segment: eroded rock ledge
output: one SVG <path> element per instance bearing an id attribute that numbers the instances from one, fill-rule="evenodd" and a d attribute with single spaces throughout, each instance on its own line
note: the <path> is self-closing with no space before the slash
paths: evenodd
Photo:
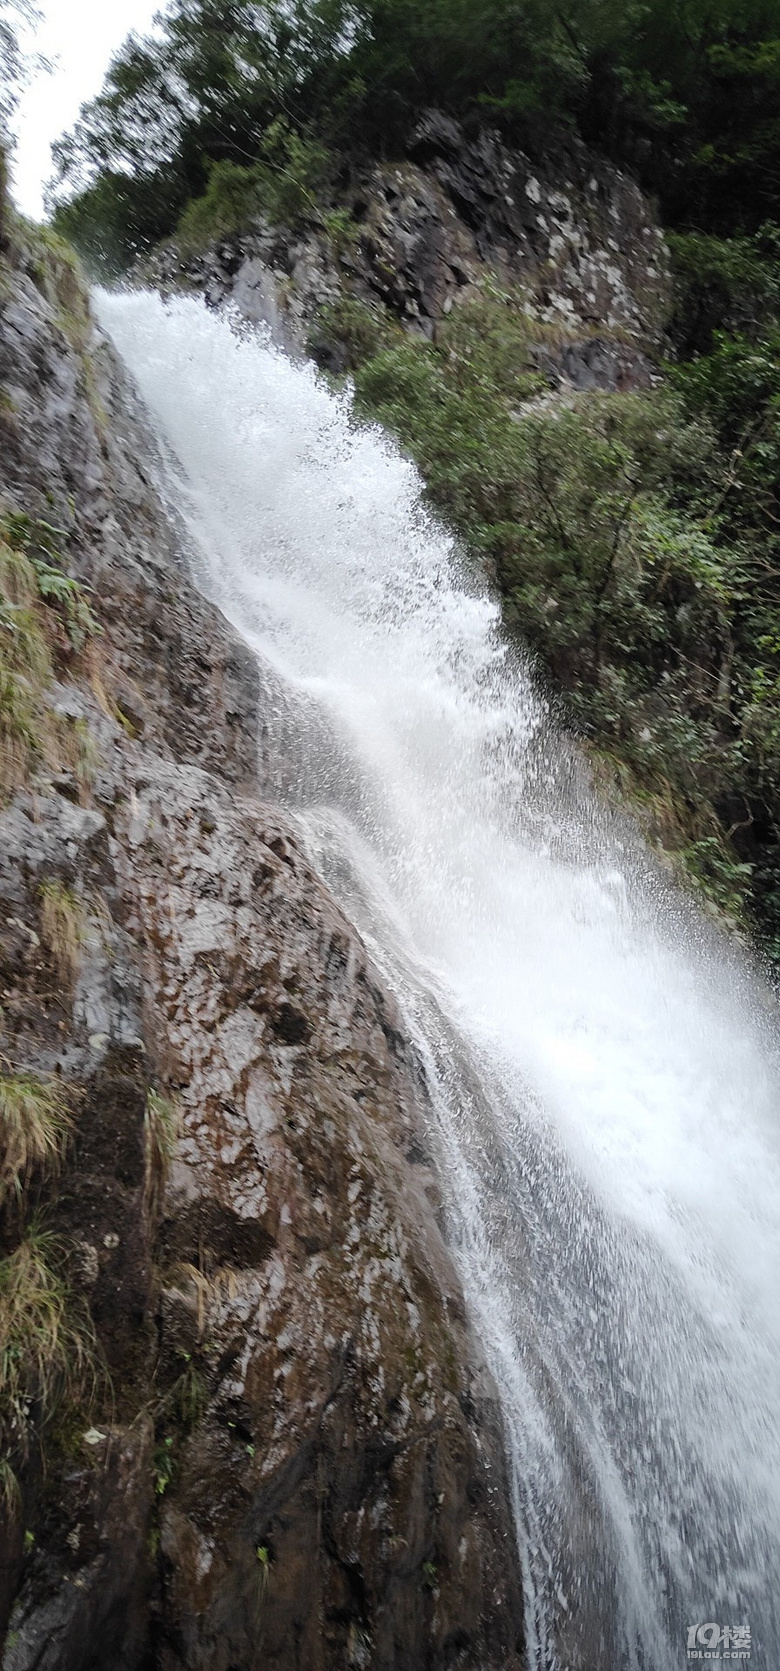
<path id="1" fill-rule="evenodd" d="M 43 1212 L 71 1249 L 71 1282 L 90 1307 L 114 1393 L 99 1392 L 88 1443 L 82 1418 L 44 1436 L 47 1464 L 32 1454 L 23 1483 L 23 1510 L 3 1527 L 2 1598 L 9 1619 L 5 1671 L 225 1671 L 456 1667 L 503 1671 L 523 1665 L 520 1582 L 495 1393 L 468 1325 L 457 1275 L 437 1222 L 437 1186 L 425 1145 L 425 1090 L 396 1012 L 357 935 L 305 861 L 282 814 L 265 804 L 256 774 L 259 687 L 252 657 L 189 579 L 179 537 L 154 489 L 155 459 L 133 396 L 106 346 L 68 329 L 52 265 L 42 273 L 23 251 L 9 270 L 0 317 L 3 445 L 0 484 L 7 504 L 68 528 L 72 568 L 92 585 L 104 636 L 51 696 L 90 736 L 91 787 L 46 773 L 0 815 L 0 1051 L 12 1065 L 59 1076 L 78 1090 L 75 1138 L 57 1188 L 43 1197 Z M 73 989 L 58 978 L 39 941 L 40 883 L 55 877 L 81 897 L 87 930 Z M 180 1134 L 166 1183 L 150 1149 L 148 1089 L 180 1108 Z"/>

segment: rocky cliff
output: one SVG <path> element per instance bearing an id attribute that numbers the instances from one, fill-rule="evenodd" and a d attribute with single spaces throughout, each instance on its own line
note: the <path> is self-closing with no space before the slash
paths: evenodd
<path id="1" fill-rule="evenodd" d="M 323 212 L 293 233 L 261 221 L 195 254 L 175 242 L 142 264 L 140 275 L 162 285 L 200 288 L 211 306 L 231 299 L 249 319 L 266 321 L 289 348 L 307 348 L 326 370 L 340 372 L 350 366 L 337 316 L 340 303 L 357 303 L 420 337 L 433 339 L 442 320 L 470 298 L 496 294 L 523 311 L 535 342 L 533 360 L 551 388 L 627 390 L 650 387 L 669 298 L 669 267 L 665 239 L 636 181 L 573 139 L 536 162 L 505 145 L 490 128 L 469 134 L 448 116 L 432 110 L 422 119 L 410 140 L 405 161 L 353 167 L 348 181 L 340 183 L 333 213 Z"/>
<path id="2" fill-rule="evenodd" d="M 2 1598 L 6 1671 L 239 1671 L 363 1667 L 520 1667 L 523 1662 L 520 1582 L 495 1393 L 470 1330 L 456 1273 L 437 1218 L 437 1183 L 426 1148 L 425 1085 L 397 1012 L 357 936 L 304 859 L 283 813 L 266 803 L 257 770 L 260 691 L 254 659 L 192 582 L 181 537 L 156 493 L 154 452 L 133 394 L 90 321 L 73 267 L 57 246 L 19 232 L 4 253 L 0 310 L 0 483 L 4 536 L 24 537 L 39 576 L 64 573 L 88 596 L 100 632 L 57 638 L 43 700 L 55 743 L 28 736 L 29 770 L 9 743 L 5 802 L 0 817 L 0 1042 L 2 1087 L 32 1085 L 67 1112 L 58 1173 L 33 1153 L 3 1198 L 0 1285 L 4 1397 L 14 1352 L 16 1403 L 3 1409 Z M 21 619 L 11 594 L 2 627 L 17 634 Z"/>

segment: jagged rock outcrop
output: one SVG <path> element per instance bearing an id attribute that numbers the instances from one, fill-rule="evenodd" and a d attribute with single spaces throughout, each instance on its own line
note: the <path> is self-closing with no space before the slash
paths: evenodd
<path id="1" fill-rule="evenodd" d="M 70 1251 L 70 1283 L 90 1309 L 114 1393 L 99 1383 L 90 1417 L 75 1413 L 46 1435 L 46 1469 L 32 1453 L 23 1480 L 23 1515 L 5 1516 L 0 1593 L 11 1616 L 4 1671 L 222 1671 L 453 1667 L 506 1671 L 523 1663 L 521 1594 L 496 1396 L 466 1319 L 461 1289 L 437 1219 L 438 1189 L 425 1142 L 425 1087 L 399 1018 L 359 939 L 303 857 L 282 813 L 265 805 L 257 778 L 258 682 L 254 659 L 191 581 L 178 532 L 154 488 L 154 456 L 132 393 L 54 258 L 24 256 L 8 272 L 0 311 L 1 487 L 6 503 L 68 531 L 71 570 L 91 585 L 104 636 L 71 667 L 51 699 L 80 726 L 91 766 L 82 778 L 46 770 L 0 814 L 0 1047 L 5 1063 L 53 1075 L 75 1091 L 74 1140 L 57 1187 L 43 1194 L 42 1211 Z M 71 983 L 41 942 L 41 882 L 66 883 L 83 904 L 83 943 Z M 167 1177 L 149 1089 L 181 1111 L 178 1142 Z"/>
<path id="2" fill-rule="evenodd" d="M 668 297 L 668 263 L 663 236 L 639 187 L 628 177 L 572 140 L 568 149 L 537 163 L 505 146 L 491 129 L 469 136 L 449 117 L 430 111 L 414 133 L 404 163 L 379 163 L 357 174 L 339 196 L 339 209 L 348 221 L 336 231 L 310 227 L 296 236 L 276 228 L 261 228 L 183 261 L 174 245 L 143 268 L 162 284 L 194 283 L 214 306 L 230 298 L 249 319 L 266 320 L 289 346 L 308 345 L 327 370 L 343 371 L 338 349 L 316 325 L 319 310 L 347 297 L 385 306 L 411 332 L 432 338 L 441 319 L 485 281 L 517 294 L 538 330 L 538 365 L 553 385 L 615 389 L 648 387 L 653 377 L 652 352 L 658 343 Z"/>

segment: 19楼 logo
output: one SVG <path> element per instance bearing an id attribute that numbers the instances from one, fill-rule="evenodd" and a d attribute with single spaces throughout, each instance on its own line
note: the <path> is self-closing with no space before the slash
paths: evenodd
<path id="1" fill-rule="evenodd" d="M 722 1626 L 713 1622 L 687 1627 L 687 1660 L 722 1660 L 749 1659 L 751 1655 L 751 1630 L 749 1625 L 732 1625 Z"/>

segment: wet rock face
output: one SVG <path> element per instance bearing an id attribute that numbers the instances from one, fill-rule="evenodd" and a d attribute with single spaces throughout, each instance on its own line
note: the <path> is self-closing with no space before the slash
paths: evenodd
<path id="1" fill-rule="evenodd" d="M 435 1178 L 420 1156 L 424 1133 L 400 1017 L 370 968 L 364 948 L 304 862 L 283 822 L 251 798 L 237 800 L 201 771 L 145 760 L 131 819 L 119 839 L 136 914 L 126 926 L 144 944 L 148 1000 L 156 1016 L 165 1079 L 180 1090 L 184 1126 L 164 1206 L 160 1351 L 167 1374 L 194 1363 L 203 1383 L 204 1411 L 180 1445 L 175 1482 L 161 1501 L 160 1532 L 164 1577 L 159 1649 L 162 1665 L 219 1671 L 252 1663 L 258 1644 L 273 1666 L 521 1665 L 519 1607 L 495 1402 L 466 1323 L 459 1285 L 434 1217 Z"/>
<path id="2" fill-rule="evenodd" d="M 259 686 L 253 658 L 190 582 L 184 546 L 155 489 L 155 458 L 136 404 L 104 343 L 78 348 L 57 323 L 56 309 L 22 265 L 13 276 L 0 328 L 9 440 L 0 460 L 0 486 L 9 503 L 67 528 L 74 569 L 92 584 L 105 636 L 51 697 L 83 724 L 95 761 L 91 789 L 46 775 L 0 815 L 0 1048 L 7 1063 L 59 1076 L 77 1092 L 73 1147 L 45 1210 L 70 1250 L 70 1281 L 90 1310 L 115 1391 L 76 1430 L 55 1436 L 45 1476 L 33 1459 L 24 1482 L 24 1521 L 35 1541 L 24 1553 L 20 1524 L 0 1528 L 0 1604 L 11 1617 L 4 1671 L 292 1671 L 459 1666 L 493 1671 L 522 1666 L 522 1604 L 496 1394 L 468 1325 L 458 1279 L 436 1218 L 438 1194 L 425 1143 L 425 1089 L 397 1012 L 356 934 L 308 866 L 284 817 L 264 804 L 256 776 Z M 54 877 L 76 892 L 85 910 L 84 946 L 72 984 L 59 979 L 40 937 L 40 883 Z M 146 1098 L 151 1085 L 180 1107 L 180 1134 L 165 1190 L 153 1184 Z"/>
<path id="3" fill-rule="evenodd" d="M 455 123 L 434 113 L 422 122 L 411 145 L 409 165 L 376 169 L 368 184 L 362 244 L 374 288 L 401 313 L 418 321 L 425 335 L 457 299 L 458 292 L 477 282 L 486 265 L 505 285 L 519 284 L 527 291 L 529 306 L 541 323 L 623 330 L 640 339 L 648 334 L 646 310 L 652 296 L 657 300 L 663 244 L 639 190 L 620 172 L 575 148 L 555 165 L 534 166 L 522 153 L 508 152 L 495 135 L 486 131 L 469 143 Z"/>
<path id="4" fill-rule="evenodd" d="M 440 321 L 490 275 L 493 283 L 522 295 L 527 312 L 540 328 L 541 367 L 555 383 L 586 389 L 647 387 L 652 379 L 650 351 L 659 339 L 668 288 L 668 263 L 663 236 L 636 184 L 573 140 L 567 152 L 537 165 L 520 152 L 509 151 L 489 129 L 469 138 L 452 119 L 433 111 L 420 122 L 403 163 L 377 165 L 351 183 L 341 203 L 353 216 L 353 236 L 338 250 L 325 232 L 312 230 L 296 238 L 277 229 L 263 229 L 183 265 L 174 252 L 160 258 L 155 273 L 162 282 L 194 282 L 215 306 L 230 297 L 249 318 L 266 320 L 287 344 L 302 344 L 318 309 L 345 296 L 383 302 L 411 333 L 433 338 Z M 344 370 L 325 342 L 319 355 L 329 371 Z"/>

